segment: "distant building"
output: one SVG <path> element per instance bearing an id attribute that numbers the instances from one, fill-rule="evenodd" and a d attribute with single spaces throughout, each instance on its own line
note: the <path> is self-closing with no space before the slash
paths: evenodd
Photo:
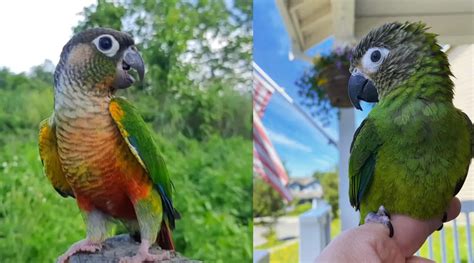
<path id="1" fill-rule="evenodd" d="M 289 188 L 291 193 L 294 198 L 299 200 L 299 203 L 311 202 L 315 199 L 321 199 L 323 195 L 323 191 L 322 187 L 319 182 L 319 181 L 312 177 L 302 177 L 300 178 L 291 178 L 287 187 Z"/>

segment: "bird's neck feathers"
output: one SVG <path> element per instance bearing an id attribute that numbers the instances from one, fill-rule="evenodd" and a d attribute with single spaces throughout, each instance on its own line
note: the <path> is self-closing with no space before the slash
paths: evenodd
<path id="1" fill-rule="evenodd" d="M 69 81 L 68 78 L 63 78 L 59 77 L 55 82 L 54 108 L 56 113 L 64 112 L 68 112 L 71 117 L 84 117 L 95 114 L 108 112 L 108 106 L 113 96 L 112 92 L 108 87 L 89 84 L 72 81 Z"/>

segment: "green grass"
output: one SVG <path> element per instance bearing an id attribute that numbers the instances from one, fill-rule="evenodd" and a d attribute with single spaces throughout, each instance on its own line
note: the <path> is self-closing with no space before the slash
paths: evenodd
<path id="1" fill-rule="evenodd" d="M 288 263 L 298 262 L 299 258 L 299 243 L 296 241 L 290 241 L 283 245 L 274 248 L 270 250 L 270 263 L 281 263 L 290 262 Z"/>
<path id="2" fill-rule="evenodd" d="M 255 247 L 255 249 L 259 249 L 263 250 L 273 248 L 275 247 L 287 243 L 284 241 L 282 241 L 277 238 L 275 232 L 267 237 L 267 242 L 261 245 Z"/>
<path id="3" fill-rule="evenodd" d="M 304 203 L 299 205 L 298 205 L 290 212 L 285 215 L 288 216 L 298 216 L 303 213 L 311 209 L 312 208 L 312 204 L 310 203 Z"/>
<path id="4" fill-rule="evenodd" d="M 50 262 L 65 251 L 70 244 L 84 237 L 85 227 L 79 211 L 74 200 L 70 198 L 61 198 L 49 184 L 43 174 L 41 163 L 38 156 L 38 151 L 35 142 L 25 142 L 21 144 L 8 144 L 0 153 L 0 251 L 2 262 Z"/>

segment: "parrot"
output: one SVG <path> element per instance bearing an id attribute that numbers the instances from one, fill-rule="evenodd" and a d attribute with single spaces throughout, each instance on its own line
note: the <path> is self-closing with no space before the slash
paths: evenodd
<path id="1" fill-rule="evenodd" d="M 381 223 L 389 227 L 389 236 L 393 238 L 394 230 L 390 220 L 392 214 L 399 214 L 423 221 L 440 218 L 441 222 L 440 230 L 447 219 L 446 212 L 451 200 L 460 190 L 465 181 L 474 151 L 474 128 L 468 116 L 453 105 L 454 85 L 450 77 L 452 75 L 447 57 L 437 42 L 437 35 L 428 31 L 428 27 L 422 22 L 391 22 L 370 31 L 353 49 L 350 62 L 348 88 L 349 97 L 355 109 L 362 110 L 360 101 L 377 102 L 365 119 L 356 130 L 350 147 L 349 170 L 349 202 L 360 214 L 360 224 L 371 222 Z"/>
<path id="2" fill-rule="evenodd" d="M 67 262 L 68 258 L 77 252 L 95 252 L 100 250 L 107 234 L 107 226 L 110 221 L 122 222 L 133 238 L 141 243 L 134 257 L 123 257 L 120 262 L 137 262 L 163 260 L 169 258 L 169 251 L 160 256 L 149 253 L 150 246 L 156 242 L 163 249 L 174 251 L 172 232 L 175 226 L 175 220 L 181 218 L 173 203 L 174 188 L 162 154 L 153 138 L 152 133 L 136 108 L 124 98 L 114 95 L 118 90 L 127 88 L 137 82 L 130 72 L 134 70 L 142 83 L 145 72 L 144 62 L 130 34 L 107 28 L 93 28 L 75 34 L 64 46 L 54 73 L 54 109 L 52 115 L 40 123 L 39 140 L 39 151 L 45 175 L 54 188 L 62 197 L 74 197 L 86 224 L 86 238 L 74 244 L 62 255 L 58 258 L 57 262 Z"/>

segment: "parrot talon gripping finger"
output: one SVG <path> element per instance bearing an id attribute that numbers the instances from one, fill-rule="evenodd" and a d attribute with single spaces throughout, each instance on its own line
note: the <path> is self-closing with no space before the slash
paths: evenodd
<path id="1" fill-rule="evenodd" d="M 443 224 L 445 222 L 447 222 L 447 212 L 444 212 L 442 220 Z"/>
<path id="2" fill-rule="evenodd" d="M 447 222 L 447 212 L 444 212 L 442 220 L 442 222 L 441 226 L 437 229 L 437 231 L 441 231 L 442 230 L 444 225 L 443 223 L 446 222 Z"/>
<path id="3" fill-rule="evenodd" d="M 93 253 L 99 251 L 102 247 L 102 245 L 97 243 L 93 243 L 92 241 L 86 239 L 78 242 L 74 244 L 62 255 L 58 258 L 56 262 L 59 263 L 64 263 L 68 261 L 69 257 L 79 252 L 89 252 Z"/>
<path id="4" fill-rule="evenodd" d="M 393 226 L 390 221 L 390 215 L 385 209 L 383 206 L 380 206 L 376 214 L 372 212 L 367 214 L 365 218 L 365 223 L 379 223 L 384 225 L 388 227 L 389 229 L 389 237 L 393 237 L 394 233 L 394 229 Z"/>

